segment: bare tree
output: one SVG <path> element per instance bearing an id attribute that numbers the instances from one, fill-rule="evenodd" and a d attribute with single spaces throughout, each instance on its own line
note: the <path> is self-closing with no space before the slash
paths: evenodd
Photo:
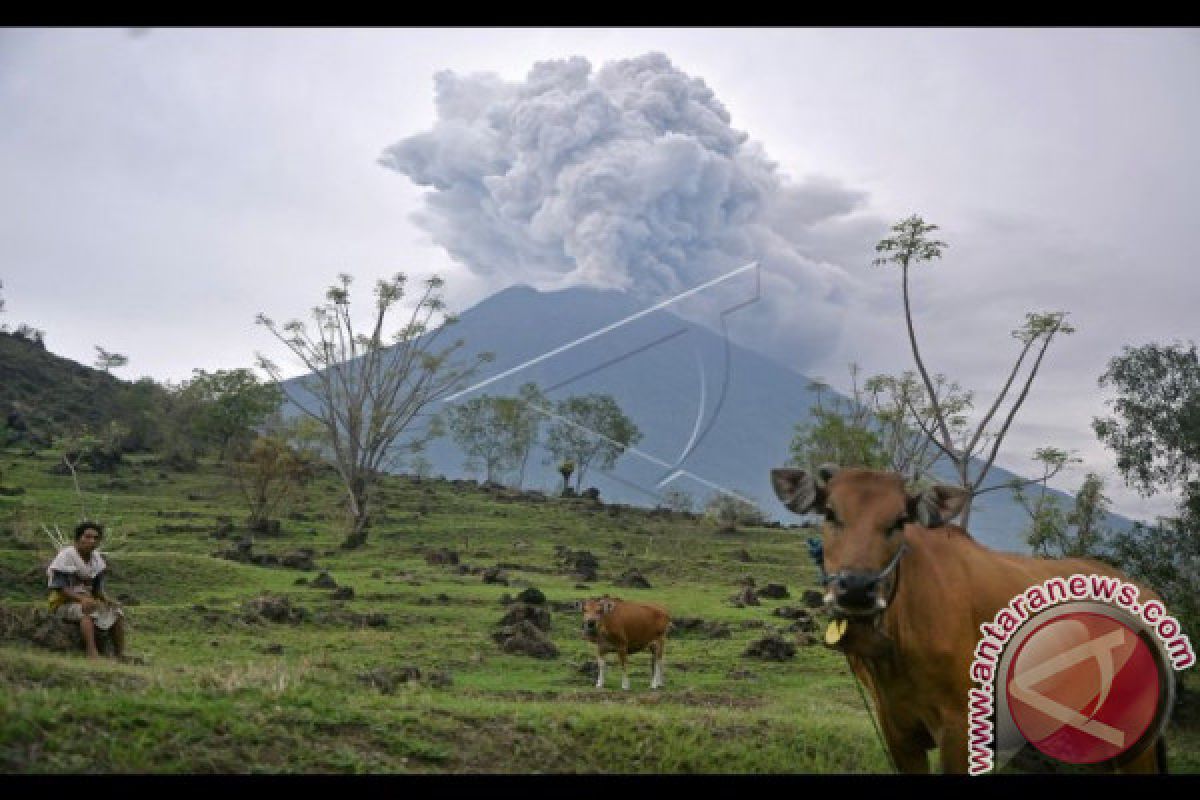
<path id="1" fill-rule="evenodd" d="M 927 425 L 920 413 L 914 413 L 913 418 L 920 421 L 922 431 L 951 463 L 961 486 L 976 496 L 995 461 L 999 448 L 1017 413 L 1027 397 L 1048 348 L 1056 335 L 1073 333 L 1075 329 L 1066 322 L 1067 312 L 1061 311 L 1027 313 L 1025 323 L 1011 333 L 1022 345 L 1004 384 L 992 404 L 974 428 L 958 438 L 953 434 L 951 412 L 942 406 L 938 391 L 920 353 L 912 318 L 909 284 L 909 269 L 920 262 L 940 258 L 946 243 L 928 237 L 938 226 L 925 223 L 921 216 L 913 215 L 892 226 L 893 235 L 882 240 L 876 246 L 876 252 L 883 254 L 872 262 L 878 266 L 896 265 L 901 269 L 903 301 L 907 331 L 915 363 L 924 386 L 932 420 Z M 989 427 L 1016 383 L 1023 366 L 1031 361 L 1022 384 L 998 428 Z M 971 507 L 970 498 L 961 513 L 961 525 L 968 526 Z M 977 458 L 983 466 L 972 466 L 972 460 Z"/>
<path id="2" fill-rule="evenodd" d="M 385 327 L 389 313 L 405 296 L 406 276 L 399 273 L 389 279 L 376 284 L 373 321 L 366 334 L 357 332 L 350 313 L 350 275 L 344 274 L 325 293 L 325 304 L 312 308 L 313 331 L 299 320 L 292 320 L 280 327 L 260 312 L 257 319 L 302 362 L 308 373 L 288 385 L 277 365 L 259 353 L 259 364 L 280 386 L 294 406 L 324 427 L 335 466 L 345 486 L 348 520 L 344 549 L 365 544 L 370 518 L 372 490 L 382 472 L 402 455 L 394 446 L 403 433 L 409 437 L 408 448 L 420 448 L 435 432 L 435 427 L 414 424 L 428 406 L 462 387 L 481 363 L 491 360 L 489 352 L 476 356 L 476 364 L 464 365 L 450 359 L 465 344 L 461 338 L 441 347 L 441 339 L 457 318 L 445 312 L 445 303 L 438 291 L 445 282 L 438 276 L 429 277 L 406 322 L 385 341 Z M 442 323 L 433 328 L 431 324 L 440 314 Z"/>

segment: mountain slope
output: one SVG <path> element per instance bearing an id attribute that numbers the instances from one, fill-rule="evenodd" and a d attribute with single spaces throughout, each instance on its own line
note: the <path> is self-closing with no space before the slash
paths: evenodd
<path id="1" fill-rule="evenodd" d="M 511 395 L 525 381 L 535 381 L 552 400 L 594 392 L 610 393 L 645 435 L 635 450 L 623 456 L 611 472 L 589 471 L 583 485 L 595 485 L 607 501 L 653 506 L 668 488 L 684 490 L 703 503 L 717 486 L 732 490 L 758 503 L 771 518 L 797 521 L 776 499 L 769 484 L 769 470 L 786 462 L 794 425 L 806 416 L 814 398 L 802 373 L 730 342 L 710 329 L 660 309 L 582 342 L 577 341 L 641 311 L 643 307 L 621 292 L 578 288 L 545 293 L 518 285 L 499 292 L 461 314 L 454 336 L 464 338 L 468 355 L 487 350 L 497 355 L 479 379 L 502 377 L 457 398 L 463 400 L 480 393 Z M 1027 518 L 1006 492 L 993 492 L 977 500 L 971 520 L 971 532 L 988 546 L 1011 551 L 1028 550 L 1021 536 Z M 461 451 L 448 436 L 433 443 L 426 454 L 437 472 L 453 478 L 467 475 Z M 530 460 L 524 485 L 551 490 L 561 484 L 547 453 L 537 450 Z M 1015 475 L 994 466 L 987 485 L 1001 484 Z M 1111 523 L 1124 527 L 1130 521 L 1113 516 Z"/>

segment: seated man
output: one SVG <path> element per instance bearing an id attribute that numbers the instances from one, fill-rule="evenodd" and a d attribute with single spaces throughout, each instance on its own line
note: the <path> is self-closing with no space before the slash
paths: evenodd
<path id="1" fill-rule="evenodd" d="M 63 621 L 78 622 L 89 658 L 99 658 L 99 652 L 96 645 L 96 629 L 110 630 L 118 659 L 124 656 L 123 613 L 118 604 L 112 602 L 104 592 L 106 563 L 96 549 L 104 530 L 98 523 L 83 522 L 76 527 L 74 533 L 75 544 L 62 549 L 48 567 L 50 595 L 49 601 L 50 611 Z"/>

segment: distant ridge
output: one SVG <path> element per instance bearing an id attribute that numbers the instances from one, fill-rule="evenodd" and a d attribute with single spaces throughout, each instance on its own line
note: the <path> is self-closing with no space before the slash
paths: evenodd
<path id="1" fill-rule="evenodd" d="M 599 487 L 603 500 L 653 506 L 667 487 L 687 491 L 701 505 L 718 484 L 755 501 L 770 517 L 787 522 L 799 521 L 777 501 L 769 484 L 769 469 L 787 462 L 794 425 L 807 417 L 816 396 L 806 388 L 810 379 L 793 369 L 731 342 L 709 329 L 662 309 L 492 383 L 475 394 L 514 394 L 520 384 L 534 380 L 553 400 L 594 392 L 611 394 L 645 434 L 635 453 L 624 454 L 611 474 L 589 471 L 584 484 Z M 489 350 L 497 357 L 478 377 L 493 377 L 644 309 L 646 305 L 619 291 L 578 287 L 544 292 L 518 284 L 491 295 L 460 314 L 453 336 L 465 339 L 465 356 Z M 979 541 L 996 549 L 1028 552 L 1022 534 L 1028 518 L 1007 492 L 997 491 L 976 500 L 969 531 Z M 479 477 L 464 470 L 464 455 L 448 436 L 433 442 L 426 453 L 435 473 L 453 477 Z M 525 486 L 555 491 L 561 482 L 546 452 L 534 450 L 526 473 Z M 1014 477 L 1012 472 L 993 466 L 988 485 L 999 485 Z M 1113 514 L 1110 523 L 1125 528 L 1131 521 Z"/>

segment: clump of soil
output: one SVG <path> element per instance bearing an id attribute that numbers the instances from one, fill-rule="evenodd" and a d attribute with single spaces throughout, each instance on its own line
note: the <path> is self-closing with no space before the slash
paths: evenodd
<path id="1" fill-rule="evenodd" d="M 503 626 L 492 635 L 493 640 L 507 653 L 527 655 L 535 658 L 548 659 L 557 657 L 558 649 L 541 630 L 528 620 L 524 620 L 515 625 Z"/>
<path id="2" fill-rule="evenodd" d="M 694 635 L 704 638 L 728 638 L 732 635 L 729 626 L 724 623 L 696 618 L 680 617 L 672 620 L 672 635 Z"/>
<path id="3" fill-rule="evenodd" d="M 796 645 L 788 641 L 777 633 L 772 633 L 753 643 L 744 651 L 743 657 L 755 658 L 770 661 L 786 661 L 794 657 L 796 652 Z"/>
<path id="4" fill-rule="evenodd" d="M 630 569 L 615 581 L 616 586 L 631 588 L 652 588 L 648 580 L 636 569 Z"/>

